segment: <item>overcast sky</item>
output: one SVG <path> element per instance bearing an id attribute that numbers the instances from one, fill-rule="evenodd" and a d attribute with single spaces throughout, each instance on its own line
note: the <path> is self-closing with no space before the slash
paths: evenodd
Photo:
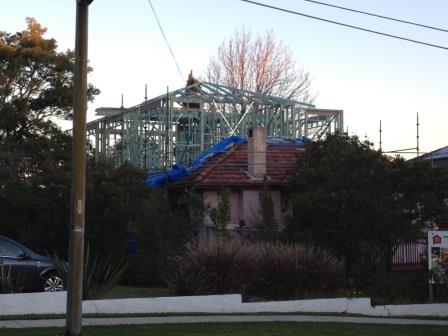
<path id="1" fill-rule="evenodd" d="M 272 29 L 277 38 L 290 46 L 296 59 L 313 76 L 313 90 L 317 94 L 316 107 L 344 109 L 345 124 L 351 133 L 368 138 L 378 146 L 379 120 L 383 125 L 383 149 L 388 150 L 416 147 L 416 112 L 420 114 L 420 146 L 422 151 L 429 151 L 448 145 L 448 50 L 438 49 L 357 31 L 302 17 L 255 6 L 236 0 L 151 0 L 183 73 L 181 78 L 166 46 L 147 0 L 94 0 L 90 7 L 89 54 L 90 64 L 94 69 L 88 80 L 103 91 L 93 104 L 89 105 L 88 120 L 95 119 L 95 108 L 106 106 L 119 106 L 123 92 L 125 107 L 139 104 L 144 99 L 144 85 L 148 83 L 148 96 L 153 97 L 166 92 L 167 85 L 172 90 L 182 87 L 190 69 L 197 77 L 202 74 L 221 41 L 243 26 L 248 27 L 255 33 Z M 46 37 L 55 37 L 61 50 L 74 49 L 75 0 L 0 0 L 0 30 L 10 32 L 25 30 L 25 17 L 32 16 L 49 29 Z M 448 33 L 429 30 L 346 12 L 309 3 L 302 0 L 259 0 L 265 3 L 312 15 L 448 47 Z M 325 2 L 448 29 L 448 0 L 320 0 Z"/>

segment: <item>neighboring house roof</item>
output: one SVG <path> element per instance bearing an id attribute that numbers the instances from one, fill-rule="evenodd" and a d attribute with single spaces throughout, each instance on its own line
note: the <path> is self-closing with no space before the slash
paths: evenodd
<path id="1" fill-rule="evenodd" d="M 245 142 L 233 146 L 228 151 L 218 154 L 211 158 L 200 168 L 176 182 L 169 184 L 170 188 L 174 188 L 190 186 L 194 186 L 200 189 L 214 189 L 222 186 L 235 187 L 260 187 L 264 183 L 262 179 L 254 178 L 248 175 L 248 144 Z M 298 154 L 304 152 L 303 146 L 297 145 L 292 143 L 287 145 L 268 141 L 266 148 L 267 174 L 268 177 L 267 184 L 271 186 L 280 187 L 285 186 L 291 179 L 291 172 L 296 162 Z"/>
<path id="2" fill-rule="evenodd" d="M 408 162 L 413 163 L 419 161 L 430 161 L 434 166 L 441 167 L 448 167 L 448 146 L 447 146 L 436 150 L 419 156 L 412 159 L 408 160 Z"/>

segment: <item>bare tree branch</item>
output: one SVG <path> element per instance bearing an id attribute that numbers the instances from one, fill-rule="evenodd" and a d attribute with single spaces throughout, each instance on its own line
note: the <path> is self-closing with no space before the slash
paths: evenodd
<path id="1" fill-rule="evenodd" d="M 311 88 L 311 79 L 309 73 L 295 63 L 290 47 L 284 45 L 282 41 L 277 40 L 271 30 L 262 35 L 253 36 L 250 30 L 243 28 L 236 31 L 232 37 L 223 41 L 219 47 L 217 56 L 211 58 L 205 73 L 205 80 L 215 83 L 237 88 L 309 103 L 315 100 L 310 92 Z"/>

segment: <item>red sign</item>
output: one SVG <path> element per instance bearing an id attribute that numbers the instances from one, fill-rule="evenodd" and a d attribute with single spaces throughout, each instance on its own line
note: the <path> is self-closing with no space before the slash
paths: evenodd
<path id="1" fill-rule="evenodd" d="M 433 238 L 433 244 L 440 244 L 442 240 L 442 239 L 439 235 L 435 235 Z"/>

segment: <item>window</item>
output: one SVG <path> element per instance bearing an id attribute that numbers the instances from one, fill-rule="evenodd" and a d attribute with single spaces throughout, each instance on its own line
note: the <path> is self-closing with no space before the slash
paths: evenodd
<path id="1" fill-rule="evenodd" d="M 11 257 L 18 257 L 23 255 L 24 251 L 19 247 L 7 241 L 1 240 L 0 241 L 0 257 L 6 257 L 4 256 Z"/>

